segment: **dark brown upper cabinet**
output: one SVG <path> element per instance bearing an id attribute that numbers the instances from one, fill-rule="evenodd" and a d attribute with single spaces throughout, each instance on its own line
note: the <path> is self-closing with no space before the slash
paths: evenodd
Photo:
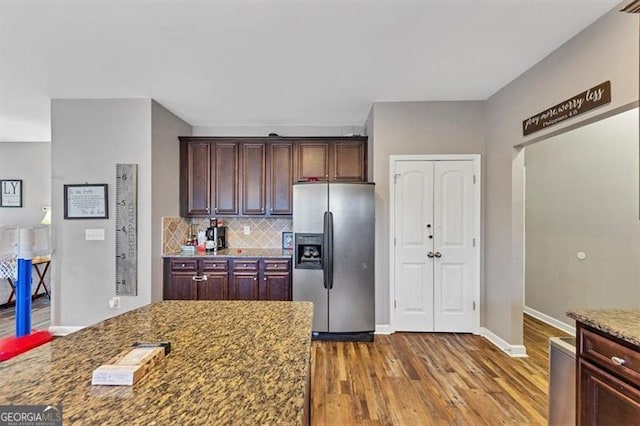
<path id="1" fill-rule="evenodd" d="M 214 142 L 215 149 L 214 151 L 215 165 L 213 172 L 215 176 L 214 181 L 214 192 L 212 197 L 215 201 L 214 212 L 217 215 L 236 215 L 239 213 L 238 196 L 238 180 L 239 176 L 238 169 L 239 163 L 238 146 L 238 142 Z"/>
<path id="2" fill-rule="evenodd" d="M 269 181 L 269 211 L 271 215 L 292 215 L 292 194 L 293 172 L 293 157 L 294 147 L 293 143 L 281 142 L 269 143 L 269 172 L 270 176 Z"/>
<path id="3" fill-rule="evenodd" d="M 295 182 L 305 182 L 315 178 L 320 181 L 339 182 L 367 182 L 366 137 L 351 137 L 349 138 L 328 138 L 322 141 L 304 141 L 297 144 L 296 167 Z"/>
<path id="4" fill-rule="evenodd" d="M 242 215 L 266 215 L 266 157 L 267 155 L 265 143 L 243 143 L 241 156 L 243 160 L 242 175 Z"/>
<path id="5" fill-rule="evenodd" d="M 211 179 L 211 159 L 212 155 L 211 144 L 205 141 L 189 141 L 181 143 L 180 150 L 180 208 L 181 216 L 187 217 L 194 216 L 208 216 L 211 211 L 212 202 L 211 194 L 212 190 Z"/>
<path id="6" fill-rule="evenodd" d="M 296 169 L 296 181 L 301 182 L 305 182 L 310 179 L 329 180 L 329 163 L 330 151 L 328 142 L 301 142 L 297 144 Z"/>
<path id="7" fill-rule="evenodd" d="M 330 180 L 337 181 L 367 181 L 366 142 L 362 141 L 337 141 L 332 144 L 330 171 Z"/>
<path id="8" fill-rule="evenodd" d="M 292 183 L 313 180 L 336 182 L 340 181 L 351 182 L 366 181 L 367 163 L 367 137 L 317 137 L 313 138 L 291 137 L 180 137 L 180 160 L 181 169 L 180 180 L 180 213 L 184 217 L 239 216 L 292 216 Z"/>

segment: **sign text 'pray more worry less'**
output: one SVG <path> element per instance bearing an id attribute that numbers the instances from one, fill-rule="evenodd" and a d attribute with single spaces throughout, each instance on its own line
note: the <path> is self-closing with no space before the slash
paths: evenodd
<path id="1" fill-rule="evenodd" d="M 523 134 L 525 136 L 586 112 L 597 107 L 611 102 L 611 85 L 610 81 L 606 81 L 577 95 L 545 110 L 523 121 Z"/>

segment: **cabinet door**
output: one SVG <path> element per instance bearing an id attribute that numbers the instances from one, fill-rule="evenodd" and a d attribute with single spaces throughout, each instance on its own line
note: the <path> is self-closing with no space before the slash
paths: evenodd
<path id="1" fill-rule="evenodd" d="M 292 215 L 292 195 L 293 173 L 293 143 L 272 143 L 270 146 L 269 158 L 270 166 L 270 177 L 269 181 L 270 195 L 270 215 Z"/>
<path id="2" fill-rule="evenodd" d="M 264 143 L 243 143 L 242 148 L 243 169 L 242 176 L 242 215 L 265 215 L 266 209 L 266 146 Z"/>
<path id="3" fill-rule="evenodd" d="M 577 425 L 626 425 L 637 424 L 640 417 L 640 390 L 618 379 L 585 361 L 580 359 L 578 368 L 580 393 Z"/>
<path id="4" fill-rule="evenodd" d="M 328 180 L 329 176 L 329 142 L 301 142 L 297 144 L 296 165 L 296 182 L 306 182 L 310 178 L 316 178 L 319 180 Z"/>
<path id="5" fill-rule="evenodd" d="M 240 273 L 232 272 L 229 284 L 229 300 L 258 300 L 258 272 L 249 273 L 245 272 Z"/>
<path id="6" fill-rule="evenodd" d="M 331 171 L 330 181 L 366 181 L 366 142 L 360 141 L 346 141 L 344 142 L 336 142 L 332 144 L 331 161 Z"/>
<path id="7" fill-rule="evenodd" d="M 227 292 L 228 292 L 228 273 L 210 273 L 205 275 L 208 278 L 198 284 L 198 300 L 227 300 L 228 298 Z"/>
<path id="8" fill-rule="evenodd" d="M 198 284 L 195 273 L 181 272 L 172 272 L 170 276 L 170 281 L 164 296 L 164 300 L 197 300 L 197 288 Z"/>
<path id="9" fill-rule="evenodd" d="M 260 289 L 260 300 L 268 300 L 291 301 L 291 282 L 290 261 L 287 259 L 270 259 L 268 258 L 263 260 L 263 272 L 262 281 Z"/>
<path id="10" fill-rule="evenodd" d="M 246 259 L 238 258 L 231 260 L 231 271 L 229 283 L 229 300 L 258 300 L 259 294 L 259 259 Z"/>
<path id="11" fill-rule="evenodd" d="M 215 188 L 214 195 L 215 202 L 214 213 L 218 215 L 236 215 L 239 213 L 238 202 L 238 179 L 239 175 L 238 164 L 238 144 L 234 142 L 217 142 L 215 145 L 215 166 L 212 171 Z"/>
<path id="12" fill-rule="evenodd" d="M 180 162 L 181 166 L 180 177 L 180 205 L 181 215 L 185 217 L 198 216 L 206 216 L 210 215 L 211 201 L 211 143 L 204 141 L 182 141 L 180 148 Z"/>
<path id="13" fill-rule="evenodd" d="M 228 300 L 228 265 L 227 260 L 213 260 L 205 258 L 201 260 L 202 264 L 203 275 L 207 277 L 207 279 L 199 284 L 198 299 L 201 300 Z"/>
<path id="14" fill-rule="evenodd" d="M 273 273 L 266 272 L 263 277 L 264 285 L 264 295 L 260 300 L 291 301 L 291 296 L 290 288 L 291 286 L 291 277 L 290 273 Z"/>

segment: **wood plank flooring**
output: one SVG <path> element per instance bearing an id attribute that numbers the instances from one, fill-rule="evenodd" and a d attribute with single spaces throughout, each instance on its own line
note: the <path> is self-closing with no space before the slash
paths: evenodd
<path id="1" fill-rule="evenodd" d="M 525 345 L 530 358 L 510 358 L 482 337 L 464 334 L 397 333 L 389 336 L 377 335 L 374 343 L 334 342 L 312 342 L 312 425 L 427 425 L 454 424 L 458 425 L 547 424 L 548 348 L 548 337 L 567 334 L 525 315 Z"/>
<path id="2" fill-rule="evenodd" d="M 40 330 L 46 330 L 49 328 L 50 320 L 50 299 L 45 296 L 41 296 L 32 301 L 32 328 Z M 10 306 L 0 309 L 0 338 L 15 335 L 15 306 Z"/>

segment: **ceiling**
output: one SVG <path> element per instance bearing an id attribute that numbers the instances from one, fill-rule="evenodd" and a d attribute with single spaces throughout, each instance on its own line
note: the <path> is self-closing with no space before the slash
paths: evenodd
<path id="1" fill-rule="evenodd" d="M 484 100 L 621 2 L 616 0 L 543 0 L 353 1 L 137 1 L 127 2 L 81 1 L 1 1 L 0 13 L 0 141 L 50 141 L 50 98 L 153 98 L 192 125 L 259 126 L 362 126 L 373 102 L 419 100 Z"/>

